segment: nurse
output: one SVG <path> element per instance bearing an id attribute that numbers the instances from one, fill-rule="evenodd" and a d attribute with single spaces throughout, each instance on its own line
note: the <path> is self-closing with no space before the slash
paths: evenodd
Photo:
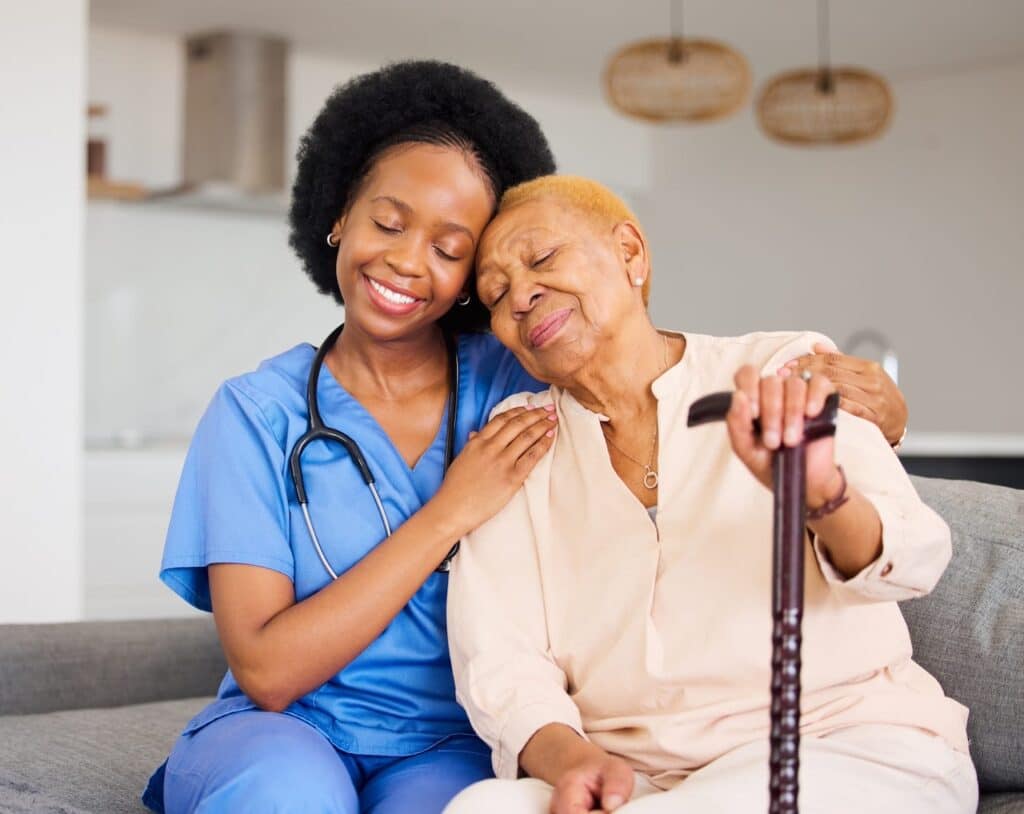
<path id="1" fill-rule="evenodd" d="M 301 143 L 291 214 L 291 241 L 315 285 L 345 304 L 345 328 L 327 352 L 315 392 L 324 423 L 352 437 L 367 461 L 393 534 L 388 540 L 372 494 L 342 444 L 314 441 L 300 459 L 311 520 L 335 579 L 330 576 L 309 535 L 288 467 L 290 452 L 308 427 L 306 388 L 317 349 L 302 344 L 221 385 L 197 428 L 184 466 L 166 541 L 160 578 L 189 603 L 213 613 L 230 668 L 213 703 L 190 722 L 143 798 L 152 809 L 170 812 L 330 812 L 386 814 L 439 812 L 460 789 L 491 774 L 489 755 L 455 700 L 444 622 L 448 575 L 438 569 L 455 542 L 500 509 L 551 444 L 556 423 L 550 410 L 520 411 L 484 425 L 493 406 L 513 392 L 539 388 L 492 336 L 482 333 L 487 318 L 469 283 L 477 241 L 506 187 L 553 170 L 553 159 L 537 123 L 488 83 L 454 65 L 402 63 L 356 79 L 333 94 Z M 455 403 L 453 461 L 445 474 L 450 411 Z"/>
<path id="2" fill-rule="evenodd" d="M 306 391 L 318 349 L 302 344 L 221 385 L 197 429 L 184 467 L 167 537 L 160 578 L 196 608 L 213 612 L 230 668 L 213 703 L 190 722 L 142 797 L 155 812 L 339 812 L 343 814 L 437 814 L 462 787 L 491 776 L 490 756 L 455 700 L 446 633 L 447 574 L 439 569 L 457 540 L 501 509 L 552 443 L 557 423 L 547 409 L 513 411 L 484 424 L 493 407 L 513 393 L 542 389 L 485 330 L 489 316 L 476 296 L 470 273 L 479 238 L 506 188 L 555 170 L 551 154 L 537 123 L 489 83 L 458 67 L 434 62 L 403 62 L 357 78 L 332 94 L 301 143 L 290 218 L 292 245 L 317 288 L 345 305 L 345 329 L 326 348 L 314 394 L 324 423 L 350 436 L 366 459 L 392 534 L 387 540 L 377 505 L 352 457 L 339 443 L 312 442 L 300 458 L 311 523 L 322 547 L 323 560 L 309 532 L 289 466 L 289 456 L 310 423 Z M 870 404 L 889 438 L 900 435 L 906 410 L 896 386 L 855 360 L 833 354 L 825 358 L 834 377 L 846 376 L 851 404 Z"/>

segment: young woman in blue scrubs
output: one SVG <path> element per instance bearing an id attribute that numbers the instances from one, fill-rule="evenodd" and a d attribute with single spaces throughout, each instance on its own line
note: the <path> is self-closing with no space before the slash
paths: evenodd
<path id="1" fill-rule="evenodd" d="M 170 812 L 337 812 L 341 814 L 435 814 L 466 785 L 491 776 L 490 758 L 454 697 L 445 626 L 446 574 L 436 570 L 458 538 L 499 511 L 550 445 L 556 425 L 546 410 L 511 412 L 486 423 L 492 407 L 513 393 L 541 388 L 484 329 L 488 319 L 470 280 L 477 241 L 505 188 L 555 169 L 538 124 L 487 82 L 451 65 L 411 61 L 360 77 L 335 91 L 302 141 L 291 212 L 291 242 L 317 288 L 345 304 L 345 329 L 326 355 L 315 396 L 325 423 L 352 436 L 367 459 L 394 535 L 387 539 L 365 482 L 341 445 L 314 442 L 301 458 L 310 514 L 336 580 L 329 576 L 309 535 L 288 466 L 290 452 L 308 427 L 306 386 L 317 349 L 302 344 L 221 385 L 196 431 L 180 481 L 161 569 L 161 579 L 194 607 L 213 612 L 230 668 L 213 703 L 190 722 L 142 797 L 153 810 Z M 866 395 L 873 376 L 843 357 L 828 359 L 834 377 L 848 375 L 854 407 L 870 400 L 898 413 L 903 401 L 890 382 Z M 444 336 L 453 336 L 460 374 L 453 463 L 445 473 L 450 375 Z"/>
<path id="2" fill-rule="evenodd" d="M 307 428 L 306 386 L 316 349 L 302 344 L 221 385 L 195 432 L 182 474 L 166 542 L 160 578 L 194 607 L 213 612 L 230 668 L 213 703 L 190 722 L 143 797 L 150 808 L 171 812 L 338 812 L 342 814 L 429 814 L 440 811 L 460 789 L 491 774 L 490 758 L 455 699 L 444 623 L 448 574 L 435 570 L 461 536 L 501 509 L 550 445 L 557 422 L 548 410 L 521 411 L 486 422 L 492 407 L 512 393 L 539 387 L 484 328 L 487 319 L 470 283 L 476 244 L 505 187 L 553 170 L 553 160 L 538 125 L 490 84 L 454 66 L 420 62 L 398 64 L 356 79 L 333 94 L 301 144 L 291 213 L 292 243 L 317 287 L 345 304 L 345 328 L 325 359 L 316 394 L 324 422 L 354 438 L 371 468 L 393 535 L 387 539 L 368 488 L 342 445 L 313 442 L 301 457 L 314 527 L 337 579 L 330 578 L 309 536 L 288 468 L 289 453 Z M 444 334 L 453 335 L 460 373 L 453 462 L 444 474 L 450 375 Z"/>

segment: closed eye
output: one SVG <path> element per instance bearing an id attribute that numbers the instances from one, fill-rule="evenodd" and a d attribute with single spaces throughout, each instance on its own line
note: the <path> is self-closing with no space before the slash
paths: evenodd
<path id="1" fill-rule="evenodd" d="M 499 302 L 503 299 L 508 289 L 502 289 L 495 293 L 497 294 L 492 294 L 487 301 L 487 308 L 492 309 L 497 306 Z"/>
<path id="2" fill-rule="evenodd" d="M 378 229 L 385 233 L 392 234 L 396 234 L 402 231 L 398 228 L 390 227 L 374 219 L 371 219 Z"/>
<path id="3" fill-rule="evenodd" d="M 438 246 L 435 246 L 434 248 L 438 255 L 445 259 L 449 261 L 456 262 L 460 260 L 461 258 L 452 255 L 444 250 Z"/>
<path id="4" fill-rule="evenodd" d="M 534 258 L 530 265 L 531 268 L 537 268 L 553 256 L 557 250 L 551 249 Z"/>

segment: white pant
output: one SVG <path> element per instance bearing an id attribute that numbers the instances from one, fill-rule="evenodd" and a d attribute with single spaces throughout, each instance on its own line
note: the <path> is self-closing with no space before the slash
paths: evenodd
<path id="1" fill-rule="evenodd" d="M 804 737 L 801 742 L 799 805 L 803 814 L 916 814 L 975 814 L 978 801 L 977 777 L 970 758 L 950 748 L 942 739 L 911 728 L 887 725 L 861 725 L 816 738 Z M 755 814 L 768 811 L 768 744 L 759 742 L 735 749 L 692 774 L 669 791 L 661 791 L 638 773 L 632 799 L 616 811 L 624 814 Z M 444 810 L 446 814 L 549 814 L 552 786 L 536 779 L 482 781 L 461 792 Z"/>

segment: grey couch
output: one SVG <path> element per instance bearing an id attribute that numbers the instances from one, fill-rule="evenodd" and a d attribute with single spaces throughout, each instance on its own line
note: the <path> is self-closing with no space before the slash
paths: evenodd
<path id="1" fill-rule="evenodd" d="M 144 811 L 138 798 L 151 771 L 164 759 L 178 732 L 215 690 L 225 666 L 212 625 L 205 619 L 0 627 L 0 812 L 61 812 L 65 814 L 113 814 Z M 921 497 L 943 515 L 953 529 L 954 559 L 933 594 L 902 605 L 915 644 L 915 658 L 940 679 L 947 693 L 969 706 L 971 749 L 978 770 L 984 814 L 1024 814 L 1024 492 L 973 483 L 915 478 Z"/>

